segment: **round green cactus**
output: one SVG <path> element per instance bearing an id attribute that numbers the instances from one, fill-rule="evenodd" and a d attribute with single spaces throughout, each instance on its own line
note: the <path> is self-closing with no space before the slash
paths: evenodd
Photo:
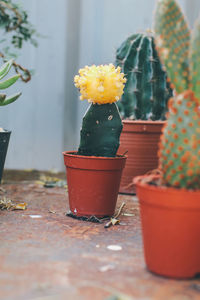
<path id="1" fill-rule="evenodd" d="M 126 77 L 127 81 L 125 85 L 124 93 L 121 99 L 118 103 L 119 110 L 123 118 L 147 120 L 164 120 L 167 109 L 167 104 L 168 100 L 172 95 L 172 90 L 167 79 L 167 75 L 161 63 L 156 49 L 153 35 L 149 31 L 149 33 L 136 34 L 131 36 L 123 42 L 121 46 L 117 49 L 116 56 L 116 65 L 120 66 Z"/>

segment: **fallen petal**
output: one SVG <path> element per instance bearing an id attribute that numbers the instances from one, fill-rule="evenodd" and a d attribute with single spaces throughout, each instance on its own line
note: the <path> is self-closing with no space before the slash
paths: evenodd
<path id="1" fill-rule="evenodd" d="M 13 206 L 13 210 L 25 210 L 27 207 L 27 203 L 19 203 Z"/>

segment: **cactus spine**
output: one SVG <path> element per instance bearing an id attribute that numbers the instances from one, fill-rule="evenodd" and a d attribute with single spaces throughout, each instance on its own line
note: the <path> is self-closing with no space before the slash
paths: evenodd
<path id="1" fill-rule="evenodd" d="M 167 118 L 167 122 L 162 135 L 160 144 L 159 155 L 160 168 L 163 173 L 163 180 L 167 185 L 190 189 L 200 189 L 200 163 L 199 159 L 200 153 L 200 114 L 199 105 L 200 101 L 199 86 L 199 67 L 200 63 L 199 59 L 200 55 L 199 45 L 200 33 L 200 29 L 199 22 L 195 27 L 193 37 L 190 44 L 190 36 L 188 26 L 180 9 L 175 0 L 164 0 L 158 2 L 156 13 L 156 17 L 155 28 L 158 50 L 165 64 L 166 68 L 175 88 L 176 96 L 169 101 L 169 112 Z"/>
<path id="2" fill-rule="evenodd" d="M 123 92 L 124 85 L 125 81 L 124 74 L 120 72 L 120 68 L 115 69 L 115 68 L 111 63 L 110 65 L 85 67 L 85 68 L 78 71 L 80 75 L 75 76 L 75 86 L 80 89 L 81 95 L 81 100 L 88 99 L 91 104 L 83 119 L 81 132 L 81 136 L 79 148 L 77 154 L 81 155 L 94 156 L 115 157 L 119 146 L 119 140 L 122 129 L 122 122 L 115 101 L 119 100 Z"/>
<path id="3" fill-rule="evenodd" d="M 167 76 L 162 66 L 155 47 L 154 38 L 150 32 L 145 34 L 136 34 L 131 36 L 126 40 L 122 44 L 117 50 L 116 55 L 116 65 L 120 66 L 127 79 L 123 95 L 121 101 L 118 102 L 118 107 L 123 118 L 148 120 L 149 119 L 156 120 L 165 119 L 165 114 L 168 100 L 172 95 L 172 91 L 167 80 Z"/>

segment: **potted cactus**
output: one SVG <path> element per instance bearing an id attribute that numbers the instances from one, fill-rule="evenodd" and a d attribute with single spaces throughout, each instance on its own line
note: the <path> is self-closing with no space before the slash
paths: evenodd
<path id="1" fill-rule="evenodd" d="M 140 204 L 145 257 L 148 269 L 160 275 L 177 278 L 191 278 L 200 273 L 200 261 L 199 257 L 200 249 L 200 135 L 200 89 L 199 80 L 200 70 L 199 66 L 200 52 L 200 22 L 196 23 L 191 36 L 183 14 L 175 0 L 163 0 L 158 2 L 155 17 L 155 27 L 157 48 L 164 63 L 175 89 L 175 96 L 170 99 L 166 124 L 163 130 L 159 147 L 159 175 L 149 175 L 137 177 L 135 182 Z"/>
<path id="2" fill-rule="evenodd" d="M 0 128 L 0 184 L 1 182 L 4 165 L 7 152 L 8 145 L 10 137 L 11 131 L 6 130 L 2 128 Z M 4 90 L 8 88 L 12 85 L 19 79 L 20 75 L 21 74 L 17 74 L 7 79 L 3 79 L 9 72 L 14 61 L 10 60 L 8 62 L 4 63 L 0 69 L 0 90 Z M 0 106 L 4 106 L 12 103 L 18 99 L 21 94 L 22 93 L 18 93 L 12 96 L 7 97 L 5 93 L 0 93 Z"/>
<path id="3" fill-rule="evenodd" d="M 120 72 L 120 68 L 115 68 L 113 64 L 87 67 L 79 70 L 79 75 L 75 76 L 75 86 L 80 90 L 81 96 L 81 100 L 87 99 L 91 104 L 89 108 L 84 116 L 80 136 L 80 144 L 77 152 L 64 152 L 64 162 L 66 167 L 70 210 L 73 215 L 79 217 L 94 217 L 112 216 L 114 213 L 120 182 L 122 170 L 125 164 L 126 157 L 117 153 L 119 145 L 119 140 L 122 129 L 122 122 L 115 102 L 119 100 L 122 95 L 125 81 L 124 74 Z"/>
<path id="4" fill-rule="evenodd" d="M 123 120 L 123 129 L 120 141 L 120 152 L 128 152 L 127 162 L 123 172 L 120 189 L 120 193 L 134 193 L 133 187 L 130 184 L 134 176 L 145 174 L 148 171 L 154 169 L 158 166 L 158 161 L 157 152 L 159 139 L 164 122 L 168 99 L 172 96 L 172 90 L 169 84 L 166 72 L 161 62 L 155 47 L 154 37 L 151 31 L 145 33 L 137 34 L 131 36 L 123 42 L 121 46 L 117 49 L 116 56 L 116 65 L 120 66 L 126 77 L 127 81 L 124 89 L 124 93 L 121 99 L 118 103 L 119 110 Z"/>

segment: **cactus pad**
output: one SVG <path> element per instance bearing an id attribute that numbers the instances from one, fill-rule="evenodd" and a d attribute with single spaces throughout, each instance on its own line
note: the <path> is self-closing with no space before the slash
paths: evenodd
<path id="1" fill-rule="evenodd" d="M 160 168 L 163 172 L 163 177 L 164 183 L 171 186 L 192 189 L 198 189 L 200 185 L 200 159 L 199 161 L 200 153 L 200 111 L 198 106 L 198 102 L 192 91 L 188 90 L 174 98 L 171 98 L 169 102 L 169 108 L 168 119 L 161 138 L 159 154 Z"/>
<path id="2" fill-rule="evenodd" d="M 166 67 L 168 75 L 177 93 L 180 93 L 190 88 L 189 81 L 190 81 L 189 72 L 189 56 L 190 32 L 187 23 L 181 10 L 175 0 L 163 0 L 157 2 L 157 5 L 155 17 L 155 23 L 154 27 L 156 35 L 156 43 L 159 54 L 162 60 Z"/>

